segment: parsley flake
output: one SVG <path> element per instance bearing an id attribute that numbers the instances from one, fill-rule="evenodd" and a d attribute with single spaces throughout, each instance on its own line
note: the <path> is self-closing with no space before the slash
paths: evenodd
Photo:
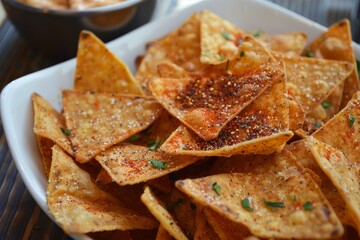
<path id="1" fill-rule="evenodd" d="M 196 205 L 194 203 L 190 203 L 190 207 L 193 211 L 197 209 Z"/>
<path id="2" fill-rule="evenodd" d="M 128 138 L 130 142 L 131 141 L 136 141 L 140 139 L 140 135 L 138 134 L 134 134 L 136 135 L 133 135 Z"/>
<path id="3" fill-rule="evenodd" d="M 321 124 L 317 122 L 316 121 L 313 125 L 314 127 L 319 128 L 321 127 Z"/>
<path id="4" fill-rule="evenodd" d="M 257 38 L 258 36 L 259 38 L 262 34 L 264 32 L 260 29 L 259 29 L 255 31 L 252 35 Z"/>
<path id="5" fill-rule="evenodd" d="M 227 40 L 231 40 L 231 35 L 230 34 L 226 32 L 223 32 L 221 33 L 223 37 Z"/>
<path id="6" fill-rule="evenodd" d="M 150 162 L 152 166 L 153 167 L 158 169 L 162 169 L 161 170 L 166 168 L 168 164 L 167 162 L 163 162 L 156 159 L 151 159 Z"/>
<path id="7" fill-rule="evenodd" d="M 161 142 L 159 138 L 157 138 L 154 140 L 155 139 L 147 141 L 146 143 L 148 146 L 150 150 L 154 150 L 158 148 L 161 144 Z"/>
<path id="8" fill-rule="evenodd" d="M 293 195 L 293 201 L 296 201 L 297 199 L 296 195 Z"/>
<path id="9" fill-rule="evenodd" d="M 312 205 L 310 201 L 307 201 L 303 206 L 304 209 L 308 211 L 314 210 L 313 209 L 314 207 Z"/>
<path id="10" fill-rule="evenodd" d="M 253 211 L 254 209 L 250 206 L 250 202 L 248 198 L 243 198 L 245 199 L 242 199 L 241 203 L 243 208 L 244 208 L 249 211 Z"/>
<path id="11" fill-rule="evenodd" d="M 72 131 L 73 130 L 67 129 L 60 127 L 61 130 L 63 134 L 67 135 L 65 136 L 70 136 L 70 135 Z"/>
<path id="12" fill-rule="evenodd" d="M 310 52 L 305 52 L 304 55 L 305 57 L 312 58 L 313 56 L 314 55 Z"/>
<path id="13" fill-rule="evenodd" d="M 243 51 L 240 52 L 240 57 L 244 57 L 245 56 L 245 52 Z"/>
<path id="14" fill-rule="evenodd" d="M 325 109 L 330 108 L 328 107 L 332 106 L 332 103 L 329 101 L 325 101 L 321 103 L 322 107 Z"/>
<path id="15" fill-rule="evenodd" d="M 360 61 L 358 60 L 356 60 L 357 70 L 360 76 Z"/>
<path id="16" fill-rule="evenodd" d="M 349 127 L 352 127 L 355 121 L 355 117 L 351 114 L 349 116 Z"/>
<path id="17" fill-rule="evenodd" d="M 219 53 L 217 53 L 217 56 L 221 62 L 222 61 L 226 59 Z"/>
<path id="18" fill-rule="evenodd" d="M 218 195 L 220 196 L 221 192 L 221 187 L 216 183 L 218 182 L 214 182 L 212 185 L 212 188 L 217 194 Z"/>
<path id="19" fill-rule="evenodd" d="M 264 204 L 265 204 L 270 207 L 275 208 L 285 208 L 285 206 L 283 202 L 274 202 L 268 201 L 265 199 L 263 199 Z"/>

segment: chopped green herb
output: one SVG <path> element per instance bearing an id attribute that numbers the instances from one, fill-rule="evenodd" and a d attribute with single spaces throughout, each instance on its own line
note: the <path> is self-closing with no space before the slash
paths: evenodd
<path id="1" fill-rule="evenodd" d="M 330 108 L 328 107 L 332 106 L 332 103 L 329 101 L 325 101 L 321 103 L 322 107 L 325 109 Z"/>
<path id="2" fill-rule="evenodd" d="M 229 68 L 229 64 L 230 60 L 228 59 L 226 63 L 226 70 L 227 72 Z"/>
<path id="3" fill-rule="evenodd" d="M 175 223 L 171 222 L 168 224 L 172 225 Z"/>
<path id="4" fill-rule="evenodd" d="M 193 211 L 196 210 L 197 207 L 196 206 L 194 203 L 190 203 L 190 207 Z"/>
<path id="5" fill-rule="evenodd" d="M 168 163 L 160 161 L 156 159 L 151 159 L 150 162 L 153 167 L 159 169 L 165 169 L 167 167 Z"/>
<path id="6" fill-rule="evenodd" d="M 317 122 L 316 121 L 313 125 L 314 127 L 319 128 L 321 127 L 321 124 Z"/>
<path id="7" fill-rule="evenodd" d="M 145 129 L 141 131 L 142 134 L 149 135 L 151 134 L 151 130 L 153 126 L 151 125 Z"/>
<path id="8" fill-rule="evenodd" d="M 223 37 L 227 40 L 231 40 L 231 35 L 230 34 L 226 32 L 223 32 L 221 33 Z"/>
<path id="9" fill-rule="evenodd" d="M 258 36 L 259 38 L 262 34 L 264 32 L 260 29 L 259 29 L 255 31 L 252 35 L 257 38 Z"/>
<path id="10" fill-rule="evenodd" d="M 244 57 L 245 56 L 245 52 L 243 51 L 240 52 L 240 57 Z"/>
<path id="11" fill-rule="evenodd" d="M 72 130 L 68 129 L 67 129 L 60 127 L 61 130 L 63 134 L 67 135 L 65 136 L 70 136 Z"/>
<path id="12" fill-rule="evenodd" d="M 178 205 L 182 204 L 183 200 L 183 198 L 178 198 L 174 204 L 174 206 L 180 206 Z"/>
<path id="13" fill-rule="evenodd" d="M 352 127 L 355 121 L 355 117 L 351 114 L 349 116 L 349 127 Z"/>
<path id="14" fill-rule="evenodd" d="M 293 195 L 293 200 L 296 201 L 297 199 L 296 195 Z"/>
<path id="15" fill-rule="evenodd" d="M 237 42 L 238 45 L 241 45 L 243 43 L 243 39 L 239 39 Z"/>
<path id="16" fill-rule="evenodd" d="M 221 187 L 216 183 L 218 182 L 214 182 L 212 185 L 212 188 L 217 194 L 218 195 L 220 196 L 221 192 Z"/>
<path id="17" fill-rule="evenodd" d="M 138 134 L 134 134 L 136 135 L 133 135 L 128 138 L 130 142 L 131 141 L 136 141 L 140 139 L 140 135 Z"/>
<path id="18" fill-rule="evenodd" d="M 248 198 L 243 198 L 245 199 L 242 199 L 241 203 L 243 208 L 244 208 L 249 211 L 253 211 L 253 209 L 250 205 L 250 202 Z"/>
<path id="19" fill-rule="evenodd" d="M 310 52 L 305 52 L 304 55 L 306 57 L 312 58 L 313 56 L 314 55 Z"/>
<path id="20" fill-rule="evenodd" d="M 217 53 L 217 56 L 221 62 L 222 61 L 226 59 L 219 53 Z"/>
<path id="21" fill-rule="evenodd" d="M 308 211 L 314 210 L 313 209 L 314 207 L 312 205 L 310 201 L 307 201 L 303 206 L 304 209 Z"/>
<path id="22" fill-rule="evenodd" d="M 161 144 L 161 142 L 159 138 L 157 138 L 154 140 L 155 139 L 147 141 L 146 143 L 148 146 L 150 150 L 154 150 L 158 148 Z"/>
<path id="23" fill-rule="evenodd" d="M 283 202 L 274 202 L 268 201 L 265 199 L 263 199 L 263 201 L 267 206 L 275 208 L 285 208 L 285 206 Z"/>
<path id="24" fill-rule="evenodd" d="M 356 60 L 357 70 L 360 76 L 360 61 L 358 60 Z"/>

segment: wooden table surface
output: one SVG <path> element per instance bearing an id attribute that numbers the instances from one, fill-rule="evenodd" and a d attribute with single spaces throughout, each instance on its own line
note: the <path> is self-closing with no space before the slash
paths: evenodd
<path id="1" fill-rule="evenodd" d="M 36 204 L 24 185 L 12 159 L 5 137 L 2 126 L 0 124 L 0 234 L 0 240 L 7 239 L 71 239 L 54 223 L 47 216 Z M 0 85 L 1 89 L 13 80 L 25 75 L 58 63 L 57 60 L 50 59 L 39 52 L 32 49 L 19 35 L 10 21 L 5 19 L 0 28 Z M 353 7 L 357 0 L 327 1 L 315 0 L 272 0 L 277 4 L 281 5 L 306 17 L 327 26 L 342 18 L 350 18 L 354 16 Z M 359 43 L 360 38 L 359 34 L 360 26 L 359 21 L 352 19 L 353 39 Z M 326 8 L 324 12 L 324 2 L 326 2 Z"/>

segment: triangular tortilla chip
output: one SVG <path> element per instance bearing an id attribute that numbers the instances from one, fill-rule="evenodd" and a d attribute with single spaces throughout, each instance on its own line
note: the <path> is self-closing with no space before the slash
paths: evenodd
<path id="1" fill-rule="evenodd" d="M 196 69 L 200 62 L 200 27 L 199 14 L 195 12 L 190 18 L 181 25 L 178 29 L 158 40 L 151 43 L 135 75 L 136 79 L 145 89 L 147 88 L 146 84 L 149 79 L 155 76 L 158 76 L 157 69 L 158 62 L 169 61 L 178 65 L 189 71 Z"/>
<path id="2" fill-rule="evenodd" d="M 234 222 L 215 211 L 210 208 L 204 208 L 204 212 L 207 220 L 219 237 L 223 240 L 243 239 L 250 236 L 251 236 L 251 234 L 247 228 L 240 224 L 236 222 Z"/>
<path id="3" fill-rule="evenodd" d="M 82 31 L 80 34 L 77 56 L 77 61 L 74 84 L 76 90 L 84 91 L 103 92 L 112 92 L 142 95 L 142 90 L 135 80 L 126 64 L 117 58 L 105 45 L 105 44 L 92 33 L 88 31 Z"/>
<path id="4" fill-rule="evenodd" d="M 162 108 L 154 99 L 128 95 L 102 93 L 80 92 L 67 90 L 63 92 L 63 108 L 67 128 L 71 130 L 70 139 L 76 151 L 75 156 L 76 160 L 82 163 L 89 161 L 97 154 L 111 146 L 124 140 L 136 133 L 146 128 L 152 124 L 162 112 Z"/>
<path id="5" fill-rule="evenodd" d="M 39 95 L 35 93 L 32 96 L 33 105 L 34 109 L 34 126 L 33 130 L 35 134 L 39 137 L 49 139 L 63 148 L 68 154 L 73 155 L 73 150 L 71 144 L 67 135 L 70 133 L 66 128 L 65 123 L 63 116 L 54 109 L 49 102 Z"/>
<path id="6" fill-rule="evenodd" d="M 344 225 L 356 226 L 347 206 L 332 182 L 319 166 L 312 154 L 308 142 L 305 140 L 301 140 L 299 141 L 293 142 L 289 145 L 286 146 L 286 149 L 290 151 L 293 155 L 297 157 L 304 167 L 311 170 L 316 176 L 320 180 L 320 184 L 318 184 L 321 190 L 333 208 L 340 220 Z M 311 176 L 314 177 L 314 175 Z"/>
<path id="7" fill-rule="evenodd" d="M 197 206 L 196 215 L 196 231 L 194 236 L 194 240 L 221 240 L 221 239 L 207 220 L 205 215 L 203 211 L 204 209 L 205 208 L 200 205 Z"/>
<path id="8" fill-rule="evenodd" d="M 101 190 L 92 182 L 89 174 L 83 170 L 79 168 L 71 158 L 60 149 L 56 144 L 53 148 L 53 154 L 52 163 L 47 190 L 47 203 L 51 213 L 57 222 L 61 225 L 63 230 L 68 233 L 79 234 L 90 232 L 117 230 L 146 229 L 156 228 L 157 224 L 152 218 L 139 215 L 138 213 L 125 207 L 121 202 L 109 194 Z"/>
<path id="9" fill-rule="evenodd" d="M 228 159 L 220 159 L 231 169 L 235 168 L 230 173 L 214 175 L 202 178 L 181 180 L 176 182 L 176 187 L 188 195 L 196 202 L 212 209 L 233 221 L 242 224 L 248 228 L 253 235 L 265 238 L 329 238 L 341 236 L 344 230 L 332 208 L 311 177 L 292 154 L 286 150 L 280 153 L 267 156 L 234 156 Z"/>
<path id="10" fill-rule="evenodd" d="M 246 32 L 239 29 L 231 23 L 211 12 L 204 9 L 200 14 L 200 23 L 201 45 L 201 62 L 208 64 L 219 64 L 225 62 L 229 59 L 235 58 L 237 53 L 237 47 L 247 34 Z"/>
<path id="11" fill-rule="evenodd" d="M 133 145 L 118 145 L 112 147 L 97 155 L 95 158 L 108 173 L 115 182 L 121 186 L 127 185 L 131 185 L 157 178 L 178 170 L 187 166 L 195 162 L 200 158 L 196 157 L 171 156 L 152 150 L 148 147 Z"/>
<path id="12" fill-rule="evenodd" d="M 48 178 L 50 172 L 52 156 L 52 148 L 55 144 L 52 140 L 43 137 L 37 136 L 37 139 L 39 151 L 41 155 L 45 172 L 45 173 Z"/>
<path id="13" fill-rule="evenodd" d="M 349 20 L 345 19 L 338 22 L 329 27 L 327 31 L 319 36 L 310 44 L 306 50 L 306 53 L 310 53 L 313 57 L 321 58 L 337 60 L 345 61 L 355 65 L 356 67 L 356 61 L 352 44 L 352 38 L 351 33 L 350 24 Z M 359 80 L 358 73 L 355 67 L 351 74 L 345 81 L 343 88 L 342 98 L 340 107 L 342 108 L 346 106 L 347 102 L 351 99 L 354 93 L 359 90 Z M 334 102 L 334 106 L 338 106 L 336 102 Z"/>
<path id="14" fill-rule="evenodd" d="M 268 46 L 271 51 L 275 51 L 283 54 L 287 56 L 300 56 L 302 52 L 305 47 L 307 39 L 307 35 L 305 33 L 301 32 L 294 32 L 290 33 L 285 33 L 267 36 L 264 39 Z"/>
<path id="15" fill-rule="evenodd" d="M 149 88 L 156 99 L 172 114 L 206 141 L 216 138 L 223 127 L 230 121 L 249 104 L 253 101 L 267 88 L 276 82 L 281 75 L 281 71 L 279 65 L 265 48 L 252 37 L 249 36 L 244 39 L 243 43 L 239 45 L 239 52 L 243 53 L 241 56 L 224 64 L 215 66 L 210 66 L 204 70 L 202 75 L 193 75 L 189 78 L 181 79 L 153 78 L 149 83 Z"/>
<path id="16" fill-rule="evenodd" d="M 302 128 L 305 120 L 306 115 L 301 103 L 296 97 L 290 88 L 289 90 L 288 88 L 289 116 L 289 129 L 292 131 Z"/>
<path id="17" fill-rule="evenodd" d="M 186 78 L 190 77 L 190 73 L 189 73 L 182 68 L 175 64 L 168 61 L 166 61 L 158 64 L 158 73 L 161 78 L 172 78 L 177 79 L 182 78 Z"/>
<path id="18" fill-rule="evenodd" d="M 144 192 L 141 197 L 142 202 L 144 203 L 149 210 L 160 223 L 163 228 L 172 236 L 176 239 L 181 240 L 186 240 L 188 239 L 174 218 L 166 209 L 163 203 L 157 198 L 149 187 L 145 187 Z"/>
<path id="19" fill-rule="evenodd" d="M 359 161 L 353 162 L 348 159 L 339 151 L 329 145 L 310 137 L 308 140 L 311 151 L 320 167 L 331 180 L 344 200 L 354 221 L 356 225 L 356 227 L 360 232 L 360 188 L 359 184 L 360 180 L 360 166 Z"/>
<path id="20" fill-rule="evenodd" d="M 276 58 L 284 62 L 285 64 L 288 83 L 289 87 L 300 101 L 306 113 L 309 113 L 325 100 L 335 88 L 349 76 L 353 70 L 353 65 L 346 62 L 343 62 L 331 60 L 319 59 L 303 57 L 286 57 L 285 55 L 275 54 Z"/>
<path id="21" fill-rule="evenodd" d="M 180 126 L 166 141 L 159 149 L 170 154 L 179 154 L 203 156 L 228 156 L 236 154 L 250 154 L 254 153 L 263 154 L 269 154 L 276 151 L 280 151 L 288 140 L 293 136 L 292 132 L 288 131 L 289 123 L 289 111 L 287 98 L 285 94 L 286 90 L 286 79 L 284 75 L 277 80 L 273 86 L 269 88 L 255 101 L 246 108 L 231 121 L 227 124 L 216 139 L 209 141 L 204 141 L 194 133 L 189 130 L 184 126 Z"/>

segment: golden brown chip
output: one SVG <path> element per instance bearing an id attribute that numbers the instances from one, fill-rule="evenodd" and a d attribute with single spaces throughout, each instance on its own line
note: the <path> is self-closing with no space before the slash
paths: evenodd
<path id="1" fill-rule="evenodd" d="M 73 155 L 73 150 L 71 144 L 67 136 L 72 132 L 68 129 L 66 129 L 65 122 L 63 116 L 54 109 L 49 102 L 39 95 L 35 93 L 32 96 L 33 105 L 34 109 L 34 126 L 33 130 L 35 134 L 39 137 L 48 139 L 54 142 L 64 149 L 68 154 Z"/>
<path id="2" fill-rule="evenodd" d="M 286 33 L 267 36 L 264 39 L 268 46 L 271 51 L 275 51 L 283 54 L 287 56 L 300 56 L 302 52 L 305 47 L 307 39 L 307 35 L 305 33 L 301 32 L 294 32 L 290 33 Z"/>
<path id="3" fill-rule="evenodd" d="M 320 167 L 331 180 L 344 200 L 355 223 L 357 229 L 360 230 L 360 188 L 359 184 L 360 180 L 360 168 L 359 161 L 355 162 L 348 159 L 339 151 L 329 145 L 310 137 L 308 140 L 311 151 Z"/>
<path id="4" fill-rule="evenodd" d="M 166 209 L 163 203 L 157 198 L 149 187 L 145 187 L 144 193 L 142 194 L 141 199 L 142 201 L 146 206 L 149 210 L 160 223 L 163 228 L 172 236 L 176 239 L 181 240 L 187 240 L 186 236 L 174 218 Z"/>
<path id="5" fill-rule="evenodd" d="M 244 225 L 256 236 L 266 238 L 329 238 L 341 236 L 344 230 L 332 208 L 318 187 L 298 161 L 291 153 L 286 150 L 280 153 L 266 156 L 234 156 L 230 158 L 218 160 L 223 163 L 222 170 L 229 169 L 233 173 L 219 174 L 201 178 L 176 181 L 176 187 L 188 195 L 196 202 L 212 209 L 233 221 Z"/>
<path id="6" fill-rule="evenodd" d="M 287 57 L 280 54 L 275 55 L 278 60 L 284 61 L 286 69 L 286 73 L 289 87 L 299 100 L 304 108 L 305 113 L 309 113 L 325 100 L 335 88 L 349 76 L 353 70 L 353 65 L 349 63 L 331 60 L 319 59 L 303 57 Z"/>
<path id="7" fill-rule="evenodd" d="M 288 131 L 289 123 L 289 114 L 288 101 L 285 94 L 286 90 L 286 80 L 283 74 L 273 86 L 269 88 L 255 101 L 246 108 L 238 115 L 234 119 L 228 123 L 220 133 L 218 138 L 210 141 L 204 141 L 194 133 L 183 126 L 179 127 L 159 149 L 171 154 L 179 154 L 203 156 L 228 156 L 236 154 L 250 154 L 254 153 L 261 154 L 269 154 L 276 151 L 280 151 L 288 140 L 293 136 L 292 132 Z"/>
<path id="8" fill-rule="evenodd" d="M 77 57 L 77 61 L 74 85 L 76 90 L 84 91 L 103 92 L 112 92 L 142 95 L 142 91 L 135 80 L 127 66 L 112 53 L 108 49 L 103 42 L 92 33 L 88 31 L 82 31 L 80 34 Z"/>
<path id="9" fill-rule="evenodd" d="M 160 225 L 156 236 L 156 240 L 171 240 L 175 239 L 166 231 L 167 230 L 163 228 L 162 225 Z"/>
<path id="10" fill-rule="evenodd" d="M 237 47 L 241 42 L 247 34 L 245 31 L 239 29 L 231 23 L 209 11 L 203 10 L 200 14 L 201 55 L 201 62 L 208 64 L 217 64 L 225 62 L 229 59 L 235 58 L 237 54 Z"/>
<path id="11" fill-rule="evenodd" d="M 207 220 L 219 237 L 223 240 L 243 239 L 246 237 L 251 236 L 251 234 L 247 228 L 240 224 L 236 222 L 234 222 L 220 214 L 210 208 L 204 208 L 204 212 L 207 219 Z"/>
<path id="12" fill-rule="evenodd" d="M 108 173 L 115 182 L 121 186 L 127 185 L 131 185 L 157 178 L 178 170 L 187 166 L 195 162 L 200 158 L 196 157 L 172 156 L 164 154 L 148 147 L 133 145 L 116 145 L 98 154 L 95 158 Z"/>
<path id="13" fill-rule="evenodd" d="M 297 157 L 304 167 L 311 170 L 314 174 L 311 175 L 317 183 L 320 182 L 319 186 L 321 190 L 333 208 L 340 220 L 344 225 L 348 225 L 355 226 L 353 219 L 350 214 L 349 210 L 344 201 L 337 190 L 334 185 L 329 178 L 323 171 L 319 166 L 312 154 L 307 141 L 305 140 L 301 140 L 292 143 L 285 148 L 290 151 L 293 155 Z"/>
<path id="14" fill-rule="evenodd" d="M 337 60 L 345 61 L 355 65 L 356 67 L 356 61 L 352 44 L 352 40 L 349 20 L 345 19 L 341 21 L 336 23 L 329 27 L 327 31 L 316 38 L 307 48 L 306 53 L 310 53 L 313 57 L 321 58 Z M 339 105 L 333 101 L 334 105 L 343 108 L 352 97 L 355 92 L 359 90 L 359 79 L 358 74 L 356 68 L 354 68 L 350 76 L 345 80 L 345 84 L 343 86 L 343 91 L 340 95 L 341 100 L 341 105 Z"/>
<path id="15" fill-rule="evenodd" d="M 145 55 L 135 75 L 137 81 L 146 89 L 146 84 L 149 79 L 155 76 L 158 76 L 157 70 L 157 66 L 160 62 L 169 61 L 178 65 L 188 71 L 194 71 L 200 63 L 200 27 L 199 14 L 195 12 L 190 18 L 181 25 L 178 29 L 171 33 L 156 41 L 152 42 Z"/>
<path id="16" fill-rule="evenodd" d="M 186 78 L 190 77 L 190 74 L 182 68 L 175 64 L 167 61 L 166 62 L 162 62 L 158 64 L 158 73 L 161 78 L 176 78 L 174 79 L 182 78 Z"/>
<path id="17" fill-rule="evenodd" d="M 180 79 L 162 78 L 153 78 L 149 83 L 149 88 L 156 99 L 172 114 L 188 127 L 200 136 L 203 140 L 211 140 L 217 137 L 222 128 L 230 121 L 241 111 L 263 93 L 264 90 L 277 82 L 282 73 L 280 67 L 265 48 L 252 37 L 249 36 L 244 39 L 243 43 L 239 45 L 239 50 L 242 54 L 237 58 L 221 65 L 211 66 L 204 70 L 202 75 L 193 75 L 189 78 Z"/>
<path id="18" fill-rule="evenodd" d="M 155 228 L 158 224 L 151 218 L 140 215 L 136 212 L 127 208 L 118 200 L 109 194 L 99 189 L 92 181 L 88 173 L 78 167 L 73 160 L 56 145 L 53 148 L 53 154 L 52 163 L 47 191 L 47 203 L 51 213 L 55 219 L 62 227 L 65 232 L 75 234 L 81 234 L 91 232 L 116 230 L 147 229 Z"/>
<path id="19" fill-rule="evenodd" d="M 302 128 L 303 125 L 305 120 L 305 112 L 300 101 L 296 98 L 291 89 L 288 89 L 289 109 L 289 129 L 292 131 Z"/>
<path id="20" fill-rule="evenodd" d="M 102 93 L 80 92 L 67 90 L 63 92 L 63 98 L 64 114 L 67 128 L 71 130 L 70 139 L 76 151 L 75 156 L 76 160 L 82 163 L 86 162 L 102 151 L 113 145 L 122 141 L 134 134 L 148 127 L 158 118 L 162 111 L 161 107 L 156 101 L 151 98 L 147 98 L 128 95 Z"/>
<path id="21" fill-rule="evenodd" d="M 45 173 L 48 179 L 49 175 L 49 174 L 51 166 L 52 152 L 52 148 L 55 144 L 52 140 L 43 137 L 37 136 L 37 140 L 39 151 L 41 155 L 45 172 Z"/>
<path id="22" fill-rule="evenodd" d="M 209 223 L 207 220 L 205 215 L 203 211 L 204 209 L 201 205 L 197 206 L 196 215 L 196 231 L 194 236 L 194 240 L 220 240 L 220 238 L 213 228 Z"/>

